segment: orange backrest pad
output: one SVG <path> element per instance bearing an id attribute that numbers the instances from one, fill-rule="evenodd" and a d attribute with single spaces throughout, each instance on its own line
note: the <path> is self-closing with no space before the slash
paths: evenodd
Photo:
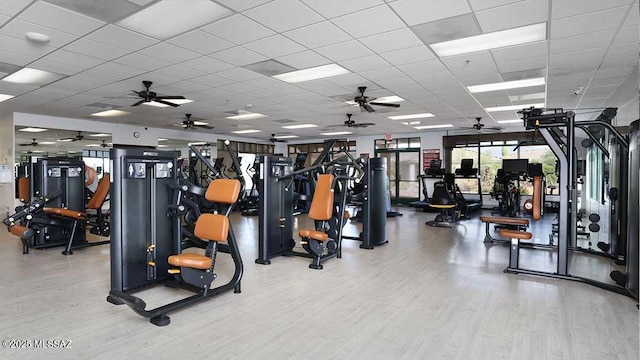
<path id="1" fill-rule="evenodd" d="M 216 203 L 230 204 L 234 204 L 237 200 L 239 195 L 241 185 L 239 180 L 235 179 L 214 179 L 209 185 L 205 194 L 205 198 L 209 201 Z"/>
<path id="2" fill-rule="evenodd" d="M 18 194 L 20 201 L 26 203 L 30 202 L 29 185 L 29 179 L 23 177 L 18 179 Z"/>
<path id="3" fill-rule="evenodd" d="M 324 221 L 329 220 L 332 216 L 333 212 L 334 194 L 332 186 L 334 178 L 334 176 L 330 174 L 319 174 L 309 213 L 311 219 Z"/>
<path id="4" fill-rule="evenodd" d="M 203 240 L 221 242 L 225 242 L 227 239 L 229 228 L 229 220 L 225 215 L 205 213 L 199 216 L 196 222 L 194 233 L 194 235 Z"/>
<path id="5" fill-rule="evenodd" d="M 87 209 L 97 209 L 101 207 L 105 200 L 109 192 L 110 188 L 110 177 L 109 173 L 105 173 L 99 183 L 94 194 L 91 198 L 87 205 Z"/>
<path id="6" fill-rule="evenodd" d="M 533 220 L 540 220 L 541 216 L 540 210 L 541 210 L 542 185 L 541 176 L 535 176 L 533 179 Z"/>

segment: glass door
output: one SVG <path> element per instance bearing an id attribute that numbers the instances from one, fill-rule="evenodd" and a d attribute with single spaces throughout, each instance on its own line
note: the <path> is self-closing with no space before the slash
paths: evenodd
<path id="1" fill-rule="evenodd" d="M 408 150 L 376 150 L 376 156 L 387 158 L 387 172 L 389 179 L 389 184 L 392 203 L 397 204 L 408 204 L 411 202 L 419 200 L 420 190 L 419 181 L 417 177 L 420 172 L 420 154 L 418 149 L 415 150 L 412 149 Z"/>

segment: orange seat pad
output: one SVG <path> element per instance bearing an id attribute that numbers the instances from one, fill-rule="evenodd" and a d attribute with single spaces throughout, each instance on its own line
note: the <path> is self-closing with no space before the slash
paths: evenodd
<path id="1" fill-rule="evenodd" d="M 193 253 L 184 253 L 182 254 L 169 256 L 168 263 L 174 266 L 185 267 L 205 270 L 211 267 L 212 259 L 204 255 Z"/>
<path id="2" fill-rule="evenodd" d="M 502 217 L 484 216 L 480 216 L 480 220 L 483 222 L 488 223 L 493 223 L 507 225 L 529 225 L 529 221 L 528 219 L 520 218 Z"/>
<path id="3" fill-rule="evenodd" d="M 53 214 L 66 217 L 82 220 L 86 219 L 86 214 L 84 213 L 68 209 L 60 208 L 44 208 L 43 211 L 48 214 Z"/>
<path id="4" fill-rule="evenodd" d="M 299 235 L 300 237 L 305 238 L 309 238 L 324 242 L 328 240 L 328 234 L 327 234 L 323 232 L 312 230 L 300 230 Z"/>

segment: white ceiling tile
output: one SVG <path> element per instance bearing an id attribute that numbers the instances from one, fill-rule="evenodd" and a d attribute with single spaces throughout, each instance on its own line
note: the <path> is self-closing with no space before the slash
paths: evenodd
<path id="1" fill-rule="evenodd" d="M 332 84 L 338 86 L 351 89 L 351 88 L 355 89 L 359 86 L 367 81 L 366 79 L 359 75 L 354 73 L 349 73 L 351 74 L 347 74 L 331 77 L 326 79 L 327 82 Z"/>
<path id="2" fill-rule="evenodd" d="M 19 15 L 19 19 L 57 30 L 76 35 L 84 35 L 106 24 L 102 21 L 71 11 L 62 8 L 42 1 L 38 1 Z"/>
<path id="3" fill-rule="evenodd" d="M 365 57 L 339 62 L 340 65 L 349 70 L 353 72 L 359 72 L 377 69 L 389 67 L 390 64 L 377 55 L 371 55 Z"/>
<path id="4" fill-rule="evenodd" d="M 204 55 L 223 50 L 235 46 L 234 44 L 230 42 L 200 30 L 196 30 L 189 32 L 173 38 L 167 41 L 172 44 L 195 52 Z"/>
<path id="5" fill-rule="evenodd" d="M 81 54 L 91 54 L 91 56 L 105 60 L 111 60 L 124 55 L 128 53 L 129 51 L 119 48 L 114 47 L 85 38 L 80 38 L 80 39 L 64 47 L 64 49 L 73 52 Z"/>
<path id="6" fill-rule="evenodd" d="M 639 3 L 640 2 L 636 1 L 635 2 L 630 8 L 629 12 L 625 21 L 622 26 L 624 27 L 640 25 L 640 14 Z"/>
<path id="7" fill-rule="evenodd" d="M 616 58 L 605 58 L 605 59 L 600 66 L 600 69 L 607 69 L 627 67 L 638 66 L 638 55 L 633 56 Z"/>
<path id="8" fill-rule="evenodd" d="M 414 80 L 419 84 L 427 88 L 434 87 L 445 87 L 458 86 L 458 80 L 447 70 L 439 71 L 428 73 L 413 75 L 412 78 Z"/>
<path id="9" fill-rule="evenodd" d="M 301 69 L 324 65 L 331 63 L 330 60 L 320 55 L 313 51 L 304 51 L 302 52 L 278 58 L 276 60 L 297 69 Z"/>
<path id="10" fill-rule="evenodd" d="M 1 34 L 15 37 L 23 41 L 25 40 L 25 34 L 28 32 L 35 32 L 48 35 L 51 40 L 46 44 L 57 48 L 63 46 L 70 42 L 77 40 L 78 36 L 48 28 L 35 24 L 21 20 L 16 18 L 4 25 L 0 31 Z"/>
<path id="11" fill-rule="evenodd" d="M 103 60 L 80 54 L 74 53 L 61 49 L 51 53 L 31 64 L 30 66 L 39 69 L 68 75 L 75 74 L 103 63 Z"/>
<path id="12" fill-rule="evenodd" d="M 373 55 L 373 52 L 368 49 L 357 41 L 353 40 L 320 48 L 316 49 L 318 53 L 332 60 L 337 62 L 342 61 Z"/>
<path id="13" fill-rule="evenodd" d="M 255 90 L 257 89 L 253 86 L 249 85 L 245 83 L 237 82 L 239 83 L 236 83 L 225 85 L 224 89 L 231 92 L 244 94 L 245 93 L 249 91 Z"/>
<path id="14" fill-rule="evenodd" d="M 273 36 L 254 41 L 243 45 L 244 47 L 270 58 L 275 58 L 288 55 L 306 50 L 306 48 L 287 38 L 281 35 L 273 35 Z"/>
<path id="15" fill-rule="evenodd" d="M 170 63 L 166 61 L 143 55 L 137 53 L 133 53 L 113 60 L 113 62 L 130 66 L 149 71 L 152 71 L 170 65 Z"/>
<path id="16" fill-rule="evenodd" d="M 551 54 L 549 57 L 549 65 L 552 66 L 557 65 L 570 64 L 576 62 L 576 58 L 580 61 L 601 61 L 604 57 L 607 51 L 607 47 L 602 47 L 600 48 L 596 48 L 576 51 L 558 54 Z"/>
<path id="17" fill-rule="evenodd" d="M 2 26 L 11 19 L 11 17 L 4 15 L 0 14 L 0 26 Z"/>
<path id="18" fill-rule="evenodd" d="M 550 50 L 551 54 L 555 54 L 600 47 L 608 46 L 611 42 L 615 33 L 614 29 L 603 31 L 555 39 L 550 40 Z"/>
<path id="19" fill-rule="evenodd" d="M 508 73 L 526 70 L 537 69 L 545 68 L 547 64 L 547 56 L 534 56 L 528 58 L 510 61 L 498 62 L 496 64 L 501 74 L 502 73 Z"/>
<path id="20" fill-rule="evenodd" d="M 244 81 L 257 78 L 264 76 L 257 73 L 249 70 L 238 67 L 226 70 L 216 73 L 216 75 L 235 81 Z"/>
<path id="21" fill-rule="evenodd" d="M 199 54 L 176 46 L 165 42 L 161 42 L 139 51 L 139 53 L 148 56 L 173 63 L 185 61 L 195 58 L 199 57 Z"/>
<path id="22" fill-rule="evenodd" d="M 268 89 L 282 85 L 282 82 L 273 78 L 269 77 L 259 77 L 261 78 L 257 78 L 244 81 L 246 83 L 257 88 L 262 89 Z"/>
<path id="23" fill-rule="evenodd" d="M 631 72 L 632 68 L 616 68 L 618 69 L 614 69 L 598 70 L 594 76 L 594 80 L 613 78 L 621 77 L 625 77 Z"/>
<path id="24" fill-rule="evenodd" d="M 599 61 L 590 61 L 588 62 L 576 62 L 572 64 L 565 64 L 549 66 L 548 73 L 550 79 L 555 77 L 565 75 L 570 75 L 578 73 L 588 72 L 597 70 L 601 62 Z"/>
<path id="25" fill-rule="evenodd" d="M 260 5 L 273 0 L 217 0 L 217 2 L 235 10 L 239 12 L 246 10 L 259 5 Z"/>
<path id="26" fill-rule="evenodd" d="M 52 84 L 48 85 L 48 87 L 55 89 L 77 93 L 83 92 L 88 90 L 97 88 L 106 85 L 107 81 L 85 77 L 77 75 L 75 76 L 66 78 L 58 81 Z M 104 99 L 97 99 L 100 101 L 104 101 Z M 97 101 L 92 101 L 91 103 Z"/>
<path id="27" fill-rule="evenodd" d="M 548 0 L 527 0 L 500 7 L 482 11 L 477 11 L 475 15 L 482 29 L 485 33 L 538 23 L 544 22 L 548 20 Z"/>
<path id="28" fill-rule="evenodd" d="M 232 94 L 230 91 L 227 91 L 220 88 L 209 88 L 211 89 L 206 89 L 201 91 L 201 93 L 208 95 L 213 98 L 225 97 L 226 96 Z"/>
<path id="29" fill-rule="evenodd" d="M 424 44 L 419 40 L 412 31 L 406 28 L 396 30 L 363 38 L 359 40 L 370 49 L 377 53 L 389 52 L 391 51 L 414 47 Z"/>
<path id="30" fill-rule="evenodd" d="M 226 62 L 230 64 L 238 66 L 242 66 L 266 60 L 269 58 L 254 52 L 241 46 L 236 46 L 236 47 L 220 51 L 209 55 L 212 58 Z"/>
<path id="31" fill-rule="evenodd" d="M 244 12 L 246 16 L 276 31 L 281 32 L 312 24 L 323 20 L 324 19 L 312 10 L 297 0 L 276 0 Z"/>
<path id="32" fill-rule="evenodd" d="M 210 25 L 201 28 L 201 30 L 212 34 L 236 44 L 242 44 L 270 36 L 276 33 L 275 32 L 260 24 L 242 15 L 238 14 L 218 21 Z M 237 30 L 242 28 L 242 31 Z"/>
<path id="33" fill-rule="evenodd" d="M 474 53 L 449 57 L 441 58 L 441 60 L 449 69 L 462 68 L 470 66 L 475 66 L 479 65 L 492 64 L 494 61 L 489 51 L 483 51 Z"/>
<path id="34" fill-rule="evenodd" d="M 377 80 L 376 83 L 381 86 L 388 89 L 393 88 L 401 88 L 411 86 L 419 85 L 414 80 L 409 77 L 405 76 L 399 76 L 399 77 Z"/>
<path id="35" fill-rule="evenodd" d="M 4 81 L 0 81 L 0 93 L 13 95 L 16 96 L 35 90 L 39 88 L 38 86 L 27 85 L 23 84 L 11 83 Z"/>
<path id="36" fill-rule="evenodd" d="M 0 50 L 2 50 L 38 58 L 56 49 L 54 47 L 46 45 L 37 45 L 30 42 L 24 39 L 20 39 L 10 36 L 0 34 Z"/>
<path id="37" fill-rule="evenodd" d="M 583 15 L 575 16 L 559 19 L 552 20 L 551 25 L 551 31 L 550 38 L 553 39 L 570 36 L 588 33 L 617 28 L 623 18 L 627 14 L 625 6 L 596 12 Z"/>
<path id="38" fill-rule="evenodd" d="M 346 14 L 351 13 L 378 5 L 384 4 L 384 1 L 380 0 L 353 0 L 349 1 L 337 0 L 301 0 L 306 4 L 327 18 L 332 18 Z"/>
<path id="39" fill-rule="evenodd" d="M 393 65 L 401 65 L 406 64 L 433 59 L 435 59 L 435 56 L 425 45 L 418 46 L 384 53 L 382 53 L 379 55 Z"/>
<path id="40" fill-rule="evenodd" d="M 158 40 L 152 38 L 115 25 L 110 24 L 88 35 L 87 38 L 98 42 L 131 51 L 136 51 L 154 44 L 158 42 Z"/>
<path id="41" fill-rule="evenodd" d="M 333 19 L 332 22 L 354 37 L 358 38 L 398 29 L 405 27 L 404 23 L 398 17 L 388 6 L 382 5 L 355 13 L 346 15 Z"/>
<path id="42" fill-rule="evenodd" d="M 300 44 L 312 49 L 351 40 L 353 38 L 327 20 L 316 24 L 311 25 L 284 33 L 284 35 L 297 42 Z"/>
<path id="43" fill-rule="evenodd" d="M 630 0 L 609 0 L 605 1 L 597 0 L 564 0 L 560 1 L 552 1 L 552 19 L 556 19 L 561 18 L 590 13 L 630 4 Z"/>
<path id="44" fill-rule="evenodd" d="M 0 14 L 2 14 L 11 17 L 15 15 L 23 9 L 34 0 L 2 0 L 2 6 L 0 6 Z"/>
<path id="45" fill-rule="evenodd" d="M 442 71 L 446 70 L 446 69 L 439 60 L 428 60 L 407 64 L 397 66 L 401 71 L 410 76 L 428 73 Z"/>
<path id="46" fill-rule="evenodd" d="M 471 66 L 461 68 L 453 69 L 449 70 L 457 77 L 461 79 L 468 78 L 480 75 L 492 75 L 497 73 L 496 65 L 492 64 L 487 64 L 483 65 Z"/>
<path id="47" fill-rule="evenodd" d="M 179 65 L 174 65 L 162 68 L 162 69 L 155 70 L 155 72 L 186 80 L 202 76 L 206 74 L 206 72 L 187 67 L 181 64 Z"/>
<path id="48" fill-rule="evenodd" d="M 523 0 L 469 0 L 470 4 L 474 11 L 478 11 L 501 6 L 507 5 L 518 2 L 525 1 Z"/>
<path id="49" fill-rule="evenodd" d="M 465 14 L 471 12 L 466 0 L 450 0 L 446 1 L 434 0 L 402 0 L 389 4 L 409 26 L 430 22 L 459 15 Z"/>
<path id="50" fill-rule="evenodd" d="M 460 80 L 463 84 L 468 86 L 473 85 L 477 85 L 484 84 L 501 82 L 503 80 L 500 75 L 496 72 L 488 72 L 484 73 L 480 73 L 473 75 L 466 75 L 465 77 L 461 77 Z"/>
<path id="51" fill-rule="evenodd" d="M 39 57 L 37 56 L 20 54 L 3 50 L 4 49 L 0 49 L 0 62 L 23 66 L 37 59 Z M 2 40 L 1 36 L 0 40 Z"/>
<path id="52" fill-rule="evenodd" d="M 609 58 L 627 57 L 630 56 L 638 55 L 640 48 L 639 50 L 638 42 L 632 42 L 634 43 L 623 44 L 611 46 L 606 56 Z"/>
<path id="53" fill-rule="evenodd" d="M 615 38 L 613 44 L 617 45 L 619 44 L 623 44 L 635 42 L 636 43 L 640 42 L 640 38 L 637 24 L 633 26 L 629 26 L 621 28 Z"/>
<path id="54" fill-rule="evenodd" d="M 374 81 L 393 78 L 400 77 L 404 76 L 404 74 L 394 67 L 388 67 L 384 68 L 360 72 L 360 75 L 372 81 Z"/>
<path id="55" fill-rule="evenodd" d="M 213 73 L 231 68 L 235 66 L 206 56 L 201 57 L 197 58 L 183 62 L 181 65 L 198 70 L 208 73 Z"/>

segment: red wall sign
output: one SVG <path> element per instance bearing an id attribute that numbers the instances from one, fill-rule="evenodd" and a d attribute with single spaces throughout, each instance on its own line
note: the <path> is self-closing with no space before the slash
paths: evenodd
<path id="1" fill-rule="evenodd" d="M 425 169 L 430 168 L 431 160 L 440 159 L 440 149 L 423 149 L 423 169 Z"/>

